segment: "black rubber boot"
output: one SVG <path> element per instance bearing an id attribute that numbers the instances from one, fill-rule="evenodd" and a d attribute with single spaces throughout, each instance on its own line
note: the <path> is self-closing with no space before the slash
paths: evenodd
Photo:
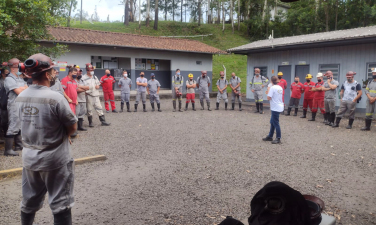
<path id="1" fill-rule="evenodd" d="M 336 119 L 335 124 L 331 127 L 335 128 L 339 127 L 339 122 L 340 124 L 341 118 L 340 117 L 336 117 Z"/>
<path id="2" fill-rule="evenodd" d="M 315 121 L 316 113 L 312 113 L 312 118 L 307 121 Z"/>
<path id="3" fill-rule="evenodd" d="M 178 105 L 179 107 L 179 112 L 183 112 L 182 109 L 182 101 L 179 101 Z"/>
<path id="4" fill-rule="evenodd" d="M 229 103 L 225 103 L 225 110 L 227 110 L 228 104 Z"/>
<path id="5" fill-rule="evenodd" d="M 21 211 L 21 224 L 24 225 L 33 225 L 34 220 L 35 216 L 35 213 L 29 213 L 31 214 L 25 213 Z"/>
<path id="6" fill-rule="evenodd" d="M 155 107 L 154 103 L 151 103 L 152 111 L 153 113 L 155 111 Z"/>
<path id="7" fill-rule="evenodd" d="M 263 103 L 259 103 L 260 105 L 260 114 L 261 114 L 265 113 L 263 111 Z"/>
<path id="8" fill-rule="evenodd" d="M 276 138 L 270 143 L 275 144 L 281 144 L 281 142 L 280 138 Z"/>
<path id="9" fill-rule="evenodd" d="M 5 146 L 4 155 L 7 156 L 19 156 L 19 154 L 12 149 L 13 147 L 14 137 L 5 137 Z"/>
<path id="10" fill-rule="evenodd" d="M 186 112 L 188 109 L 188 104 L 190 103 L 186 103 L 185 110 Z M 192 102 L 192 104 L 193 104 L 193 103 Z"/>
<path id="11" fill-rule="evenodd" d="M 235 104 L 236 103 L 232 103 L 232 108 L 229 110 L 234 110 Z"/>
<path id="12" fill-rule="evenodd" d="M 146 109 L 146 104 L 143 104 L 143 112 L 147 112 Z"/>
<path id="13" fill-rule="evenodd" d="M 354 121 L 354 119 L 349 119 L 349 122 L 347 127 L 345 128 L 348 129 L 352 129 L 352 125 Z"/>
<path id="14" fill-rule="evenodd" d="M 15 149 L 13 150 L 18 151 L 22 151 L 23 147 L 22 137 L 21 134 L 21 130 L 15 137 L 14 139 Z"/>
<path id="15" fill-rule="evenodd" d="M 127 111 L 128 112 L 132 112 L 130 110 L 130 106 L 129 102 L 126 103 Z"/>
<path id="16" fill-rule="evenodd" d="M 111 123 L 107 123 L 105 120 L 105 116 L 103 115 L 101 116 L 99 116 L 99 120 L 101 121 L 101 125 L 104 126 L 110 126 Z"/>
<path id="17" fill-rule="evenodd" d="M 115 109 L 113 109 L 112 111 L 113 113 L 117 113 L 119 112 Z"/>
<path id="18" fill-rule="evenodd" d="M 332 120 L 332 114 L 330 113 L 325 113 L 324 116 L 326 116 L 326 120 L 325 125 L 330 125 L 330 124 Z"/>
<path id="19" fill-rule="evenodd" d="M 259 103 L 256 103 L 256 111 L 253 113 L 259 113 Z"/>
<path id="20" fill-rule="evenodd" d="M 120 112 L 123 112 L 124 107 L 124 103 L 122 101 L 121 105 L 121 109 Z"/>
<path id="21" fill-rule="evenodd" d="M 157 103 L 158 112 L 162 112 L 162 110 L 160 108 L 160 103 Z"/>
<path id="22" fill-rule="evenodd" d="M 201 110 L 204 110 L 204 102 L 200 102 L 201 106 Z"/>
<path id="23" fill-rule="evenodd" d="M 79 118 L 78 121 L 78 128 L 77 129 L 81 131 L 87 131 L 87 129 L 83 128 L 83 118 Z"/>
<path id="24" fill-rule="evenodd" d="M 287 113 L 286 112 L 285 116 L 290 116 L 291 110 L 291 108 L 289 106 Z"/>
<path id="25" fill-rule="evenodd" d="M 219 110 L 219 103 L 216 103 L 216 107 L 215 110 Z"/>
<path id="26" fill-rule="evenodd" d="M 134 107 L 134 109 L 135 107 L 134 112 L 137 112 L 137 108 L 138 104 L 135 104 Z"/>
<path id="27" fill-rule="evenodd" d="M 239 103 L 239 111 L 242 111 L 242 103 Z"/>
<path id="28" fill-rule="evenodd" d="M 303 115 L 299 118 L 306 118 L 307 110 L 303 110 Z"/>
<path id="29" fill-rule="evenodd" d="M 295 108 L 295 110 L 293 116 L 297 116 L 298 110 L 298 108 Z"/>
<path id="30" fill-rule="evenodd" d="M 326 112 L 324 115 L 323 113 L 324 119 L 323 123 L 326 124 L 328 121 L 328 115 Z"/>
<path id="31" fill-rule="evenodd" d="M 370 131 L 370 130 L 372 119 L 366 119 L 365 122 L 365 127 L 362 127 L 361 130 L 364 131 Z"/>
<path id="32" fill-rule="evenodd" d="M 207 105 L 208 111 L 212 111 L 210 108 L 210 102 L 207 102 Z"/>
<path id="33" fill-rule="evenodd" d="M 72 220 L 71 209 L 69 209 L 65 211 L 57 214 L 54 214 L 54 225 L 72 225 Z"/>
<path id="34" fill-rule="evenodd" d="M 192 103 L 192 110 L 195 111 L 196 111 L 195 107 L 195 103 Z"/>
<path id="35" fill-rule="evenodd" d="M 78 135 L 78 132 L 76 131 L 69 137 L 74 138 Z"/>
<path id="36" fill-rule="evenodd" d="M 90 127 L 94 127 L 92 119 L 92 116 L 88 116 L 89 126 Z"/>
<path id="37" fill-rule="evenodd" d="M 173 112 L 176 112 L 176 101 L 173 101 Z"/>

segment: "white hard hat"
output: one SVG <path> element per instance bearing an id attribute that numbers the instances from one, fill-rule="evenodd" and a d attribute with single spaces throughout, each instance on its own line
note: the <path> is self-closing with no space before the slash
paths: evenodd
<path id="1" fill-rule="evenodd" d="M 323 74 L 321 73 L 317 73 L 317 74 L 316 78 L 321 77 L 323 77 Z"/>
<path id="2" fill-rule="evenodd" d="M 376 68 L 371 68 L 373 73 L 376 73 Z"/>

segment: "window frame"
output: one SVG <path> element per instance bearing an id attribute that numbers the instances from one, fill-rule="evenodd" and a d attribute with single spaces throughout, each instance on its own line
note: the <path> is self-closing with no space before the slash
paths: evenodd
<path id="1" fill-rule="evenodd" d="M 368 81 L 372 79 L 372 71 L 371 68 L 376 68 L 376 64 L 376 62 L 367 62 L 366 65 L 366 78 Z M 375 67 L 370 67 L 371 64 L 374 64 L 375 66 Z M 371 69 L 371 72 L 368 71 L 370 71 Z"/>
<path id="2" fill-rule="evenodd" d="M 334 76 L 334 72 L 333 75 L 333 79 L 338 81 L 340 84 L 341 80 L 341 64 L 339 63 L 335 63 L 331 64 L 319 64 L 318 67 L 318 71 L 322 73 L 324 74 L 322 75 L 326 74 L 324 73 L 330 69 L 325 69 L 325 71 L 322 70 L 321 67 L 326 65 L 327 66 L 334 65 L 338 65 L 338 72 L 337 77 Z M 331 71 L 333 72 L 333 70 L 329 70 Z"/>

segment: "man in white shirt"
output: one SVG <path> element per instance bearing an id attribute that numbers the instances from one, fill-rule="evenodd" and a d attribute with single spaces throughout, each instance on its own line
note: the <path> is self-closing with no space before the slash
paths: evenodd
<path id="1" fill-rule="evenodd" d="M 279 115 L 284 109 L 284 105 L 282 95 L 283 97 L 283 90 L 281 86 L 277 85 L 279 81 L 277 77 L 276 76 L 272 76 L 271 81 L 273 85 L 269 90 L 267 95 L 267 99 L 268 99 L 270 103 L 271 116 L 270 125 L 271 123 L 269 135 L 265 138 L 263 138 L 263 141 L 272 141 L 272 144 L 279 144 L 281 143 L 280 138 L 281 140 L 281 131 L 279 123 Z M 276 130 L 276 139 L 273 140 L 274 130 Z"/>

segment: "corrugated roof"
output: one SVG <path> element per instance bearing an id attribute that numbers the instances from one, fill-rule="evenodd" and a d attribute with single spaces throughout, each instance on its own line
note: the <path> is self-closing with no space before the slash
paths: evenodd
<path id="1" fill-rule="evenodd" d="M 257 41 L 244 45 L 226 50 L 229 52 L 234 52 L 248 50 L 266 49 L 270 48 L 274 45 L 274 48 L 286 46 L 295 46 L 307 44 L 321 43 L 325 43 L 335 41 L 340 41 L 356 39 L 369 38 L 376 37 L 376 26 L 371 26 L 367 27 L 364 27 L 352 29 L 335 31 L 325 32 L 303 35 L 287 37 L 279 38 L 275 38 L 272 43 L 270 39 Z"/>
<path id="2" fill-rule="evenodd" d="M 187 52 L 207 53 L 214 54 L 226 54 L 226 52 L 195 40 L 180 39 L 151 36 L 139 35 L 132 34 L 101 31 L 82 29 L 62 27 L 48 27 L 49 32 L 52 36 L 52 41 L 62 43 L 71 43 L 84 44 L 101 45 L 123 47 L 139 48 L 148 49 L 163 50 Z"/>

